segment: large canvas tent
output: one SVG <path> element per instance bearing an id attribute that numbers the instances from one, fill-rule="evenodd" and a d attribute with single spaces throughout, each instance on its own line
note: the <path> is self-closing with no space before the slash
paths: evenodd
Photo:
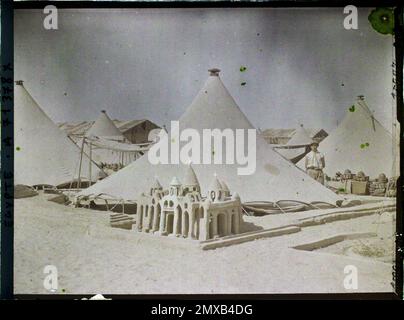
<path id="1" fill-rule="evenodd" d="M 392 136 L 374 117 L 361 95 L 354 105 L 349 107 L 343 120 L 337 128 L 325 139 L 321 143 L 319 151 L 325 155 L 325 161 L 326 165 L 324 171 L 329 177 L 334 177 L 336 172 L 343 172 L 347 169 L 354 173 L 361 171 L 372 178 L 377 178 L 380 173 L 386 174 L 386 176 L 391 177 L 393 173 L 393 151 Z M 304 166 L 304 159 L 296 164 L 303 169 Z"/>
<path id="2" fill-rule="evenodd" d="M 37 185 L 45 184 L 55 186 L 78 178 L 78 172 L 81 154 L 79 149 L 57 126 L 44 112 L 35 101 L 23 85 L 22 81 L 18 81 L 14 88 L 14 110 L 15 114 L 14 118 L 15 148 L 15 169 L 14 184 Z M 83 154 L 81 179 L 88 179 L 89 175 L 89 159 Z M 94 182 L 99 171 L 95 165 L 91 174 Z"/>
<path id="3" fill-rule="evenodd" d="M 283 158 L 270 147 L 260 134 L 256 137 L 256 171 L 250 175 L 237 175 L 238 164 L 191 164 L 198 178 L 203 193 L 207 191 L 214 175 L 226 183 L 231 190 L 238 193 L 243 201 L 265 200 L 270 201 L 284 200 L 319 201 L 334 203 L 341 199 L 337 195 L 312 179 L 294 165 Z M 193 128 L 200 132 L 204 129 L 255 129 L 237 105 L 227 90 L 216 72 L 212 72 L 202 88 L 186 111 L 179 120 L 180 129 Z M 175 175 L 182 181 L 186 171 L 186 164 L 162 164 L 154 165 L 149 162 L 148 156 L 145 155 L 140 159 L 100 182 L 81 192 L 81 195 L 97 195 L 103 193 L 123 199 L 135 199 L 143 192 L 147 191 L 157 177 L 164 187 L 168 186 L 171 180 Z M 225 143 L 222 149 L 226 149 Z"/>

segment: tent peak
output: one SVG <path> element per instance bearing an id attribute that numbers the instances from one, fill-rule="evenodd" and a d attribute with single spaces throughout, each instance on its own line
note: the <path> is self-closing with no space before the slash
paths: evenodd
<path id="1" fill-rule="evenodd" d="M 218 77 L 221 70 L 217 68 L 210 68 L 212 69 L 208 69 L 208 70 L 210 74 L 210 76 L 214 76 Z"/>
<path id="2" fill-rule="evenodd" d="M 99 116 L 86 133 L 87 137 L 93 136 L 106 137 L 107 139 L 118 140 L 125 140 L 125 138 L 121 131 L 117 127 L 113 121 L 110 118 L 106 112 L 106 110 L 102 110 Z"/>

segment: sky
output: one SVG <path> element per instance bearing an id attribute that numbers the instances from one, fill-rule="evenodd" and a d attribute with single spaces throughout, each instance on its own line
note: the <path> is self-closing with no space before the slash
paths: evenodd
<path id="1" fill-rule="evenodd" d="M 293 128 L 302 124 L 307 128 L 323 128 L 330 131 L 337 126 L 358 95 L 363 95 L 376 118 L 390 131 L 392 120 L 392 37 L 379 34 L 370 27 L 367 17 L 371 9 L 359 8 L 359 30 L 345 30 L 343 8 L 283 9 L 278 8 L 196 9 L 62 9 L 58 10 L 58 30 L 46 30 L 43 26 L 44 13 L 40 10 L 15 10 L 15 80 L 22 79 L 26 87 L 42 108 L 55 122 L 95 120 L 101 110 L 105 110 L 113 119 L 149 119 L 161 126 L 179 118 L 190 104 L 208 77 L 208 69 L 214 67 L 221 69 L 221 78 L 240 108 L 257 128 Z M 240 67 L 247 69 L 240 73 Z"/>

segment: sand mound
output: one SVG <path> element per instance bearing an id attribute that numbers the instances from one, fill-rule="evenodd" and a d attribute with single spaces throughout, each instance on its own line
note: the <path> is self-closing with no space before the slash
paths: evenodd
<path id="1" fill-rule="evenodd" d="M 14 198 L 17 199 L 31 197 L 38 195 L 38 192 L 36 191 L 31 187 L 24 185 L 16 185 L 14 188 Z"/>

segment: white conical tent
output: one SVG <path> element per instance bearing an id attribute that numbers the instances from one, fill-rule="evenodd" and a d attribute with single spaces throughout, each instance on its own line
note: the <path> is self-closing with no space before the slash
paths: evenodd
<path id="1" fill-rule="evenodd" d="M 302 125 L 298 127 L 295 132 L 291 139 L 290 139 L 286 145 L 291 146 L 306 146 L 311 144 L 312 140 L 309 133 L 306 130 L 303 126 L 304 125 Z"/>
<path id="2" fill-rule="evenodd" d="M 354 173 L 361 171 L 372 178 L 377 178 L 380 173 L 384 173 L 390 178 L 392 174 L 393 164 L 393 157 L 392 136 L 372 115 L 364 100 L 360 96 L 355 105 L 349 108 L 343 120 L 337 128 L 325 139 L 321 143 L 319 150 L 325 157 L 325 172 L 329 177 L 334 177 L 336 172 L 343 172 L 348 168 Z M 304 159 L 297 163 L 299 167 L 304 168 Z"/>
<path id="3" fill-rule="evenodd" d="M 104 109 L 102 112 L 86 134 L 87 137 L 94 136 L 101 137 L 112 140 L 123 141 L 126 139 L 116 126 L 112 120 L 111 120 Z"/>
<path id="4" fill-rule="evenodd" d="M 100 115 L 85 135 L 88 139 L 94 136 L 109 140 L 123 142 L 126 140 L 124 136 L 109 117 L 104 109 L 102 110 Z M 127 164 L 135 160 L 137 156 L 133 153 L 124 153 L 120 152 L 110 149 L 102 148 L 93 146 L 91 152 L 91 156 L 93 160 L 99 164 L 101 163 L 118 164 L 118 163 Z M 84 149 L 88 155 L 90 153 L 89 146 L 90 141 L 87 139 Z M 80 145 L 84 142 L 82 140 L 77 143 Z"/>
<path id="5" fill-rule="evenodd" d="M 224 164 L 220 165 L 191 163 L 200 184 L 202 193 L 206 193 L 215 174 L 222 180 L 225 180 L 232 193 L 238 193 L 243 201 L 264 200 L 272 201 L 288 199 L 306 201 L 323 201 L 334 203 L 341 198 L 308 176 L 294 165 L 283 158 L 271 148 L 261 136 L 257 134 L 256 145 L 256 171 L 250 175 L 237 175 L 237 169 L 243 165 L 233 164 Z M 179 121 L 180 129 L 193 128 L 200 132 L 204 129 L 255 129 L 239 108 L 217 75 L 213 72 Z M 105 193 L 124 199 L 136 199 L 140 193 L 146 191 L 144 187 L 152 184 L 156 175 L 166 189 L 172 178 L 177 175 L 182 180 L 187 170 L 186 164 L 166 164 L 154 165 L 150 163 L 147 154 L 140 159 L 102 181 L 97 183 L 80 194 L 85 195 Z M 225 143 L 222 149 L 226 149 Z"/>
<path id="6" fill-rule="evenodd" d="M 80 159 L 80 150 L 57 126 L 42 110 L 27 91 L 20 81 L 14 87 L 14 107 L 15 112 L 14 121 L 15 145 L 16 149 L 15 154 L 15 169 L 14 184 L 38 185 L 42 184 L 57 185 L 77 179 L 78 175 Z M 83 155 L 81 178 L 88 179 L 89 173 L 88 158 Z M 94 181 L 99 169 L 95 165 L 92 171 L 93 181 Z"/>
<path id="7" fill-rule="evenodd" d="M 308 150 L 308 146 L 311 144 L 312 140 L 309 134 L 302 125 L 296 129 L 294 134 L 285 146 L 285 148 L 279 147 L 281 148 L 275 148 L 275 150 L 287 159 L 292 161 L 294 164 L 298 161 L 306 154 Z"/>

